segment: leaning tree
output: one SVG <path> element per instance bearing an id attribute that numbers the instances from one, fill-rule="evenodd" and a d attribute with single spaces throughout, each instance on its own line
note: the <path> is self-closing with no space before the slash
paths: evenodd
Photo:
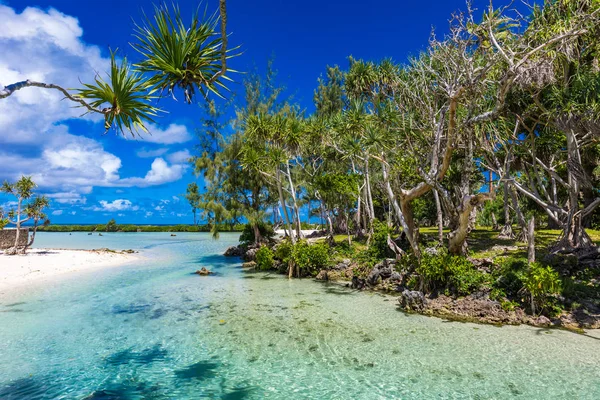
<path id="1" fill-rule="evenodd" d="M 184 20 L 178 7 L 155 6 L 153 18 L 145 15 L 143 22 L 135 25 L 133 48 L 141 58 L 139 62 L 132 64 L 125 57 L 119 62 L 115 52 L 111 51 L 110 69 L 107 73 L 107 80 L 97 74 L 93 83 L 83 83 L 82 87 L 74 90 L 67 89 L 56 83 L 27 80 L 0 86 L 0 99 L 5 99 L 22 89 L 34 87 L 60 91 L 70 101 L 84 109 L 84 114 L 90 113 L 101 114 L 104 118 L 106 131 L 112 128 L 119 133 L 128 132 L 135 136 L 147 131 L 146 124 L 152 122 L 161 111 L 153 102 L 159 97 L 166 95 L 175 97 L 180 90 L 186 103 L 191 103 L 197 91 L 205 96 L 209 93 L 220 95 L 222 89 L 226 89 L 225 81 L 230 79 L 225 75 L 230 70 L 227 66 L 227 60 L 234 55 L 236 48 L 228 49 L 226 0 L 220 0 L 219 12 L 209 16 L 194 13 L 188 25 Z"/>

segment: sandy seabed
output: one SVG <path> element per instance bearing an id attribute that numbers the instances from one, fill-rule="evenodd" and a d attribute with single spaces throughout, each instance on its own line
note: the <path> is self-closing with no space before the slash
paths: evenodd
<path id="1" fill-rule="evenodd" d="M 8 256 L 0 252 L 0 291 L 14 287 L 40 281 L 51 277 L 101 267 L 109 267 L 122 265 L 138 259 L 137 255 L 118 253 L 101 250 L 75 250 L 53 249 L 31 249 L 24 255 L 16 255 Z"/>

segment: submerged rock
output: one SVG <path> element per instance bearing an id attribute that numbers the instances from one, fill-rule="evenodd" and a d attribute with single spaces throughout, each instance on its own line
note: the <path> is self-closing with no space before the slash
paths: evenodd
<path id="1" fill-rule="evenodd" d="M 243 268 L 256 268 L 257 264 L 255 261 L 250 261 L 248 262 L 244 262 L 242 265 Z"/>
<path id="2" fill-rule="evenodd" d="M 212 274 L 212 271 L 209 270 L 204 267 L 200 268 L 202 269 L 196 271 L 195 273 L 199 275 L 204 276 Z"/>

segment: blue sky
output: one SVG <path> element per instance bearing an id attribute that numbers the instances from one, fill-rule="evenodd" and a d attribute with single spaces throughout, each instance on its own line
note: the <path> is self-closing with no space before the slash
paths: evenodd
<path id="1" fill-rule="evenodd" d="M 32 175 L 39 184 L 39 191 L 52 197 L 50 216 L 54 223 L 102 223 L 113 217 L 120 223 L 192 223 L 192 213 L 182 196 L 188 183 L 197 180 L 185 159 L 193 154 L 201 124 L 201 107 L 167 99 L 161 100 L 161 104 L 168 112 L 151 127 L 152 136 L 127 140 L 112 133 L 104 134 L 102 122 L 95 116 L 80 117 L 82 111 L 61 100 L 59 94 L 30 87 L 0 102 L 0 180 L 14 180 L 22 174 Z M 381 1 L 374 3 L 359 1 L 254 1 L 228 0 L 230 43 L 241 46 L 243 54 L 230 62 L 231 68 L 241 71 L 264 68 L 267 59 L 274 55 L 280 83 L 286 86 L 303 108 L 311 112 L 313 91 L 326 65 L 337 64 L 345 68 L 348 56 L 377 60 L 388 57 L 402 63 L 409 55 L 415 55 L 426 46 L 432 27 L 441 35 L 446 31 L 451 12 L 466 8 L 463 0 L 433 1 Z M 109 48 L 120 50 L 120 54 L 136 59 L 130 45 L 133 20 L 140 21 L 141 10 L 151 11 L 151 2 L 139 0 L 107 0 L 96 2 L 65 0 L 0 0 L 0 84 L 5 85 L 29 78 L 71 87 L 92 79 L 96 71 L 103 73 L 107 68 Z M 196 9 L 198 2 L 183 0 L 178 2 L 184 15 Z M 240 93 L 243 76 L 235 74 L 231 90 Z M 204 1 L 211 11 L 217 9 L 217 0 Z M 0 206 L 10 207 L 10 198 L 0 196 Z M 475 0 L 473 5 L 482 9 L 488 5 L 487 1 Z M 494 1 L 495 6 L 508 2 Z"/>

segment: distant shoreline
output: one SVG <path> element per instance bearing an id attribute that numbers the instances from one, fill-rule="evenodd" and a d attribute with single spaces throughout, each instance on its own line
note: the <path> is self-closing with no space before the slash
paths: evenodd
<path id="1" fill-rule="evenodd" d="M 211 231 L 211 227 L 207 225 L 143 225 L 127 224 L 117 225 L 116 230 L 107 230 L 107 224 L 78 224 L 69 224 L 65 225 L 50 225 L 46 227 L 39 227 L 37 232 L 97 232 L 101 233 L 108 232 L 126 232 L 130 233 L 141 232 L 178 232 L 201 233 L 207 233 Z M 232 227 L 228 226 L 221 229 L 220 232 L 241 232 L 244 225 L 235 225 Z"/>

